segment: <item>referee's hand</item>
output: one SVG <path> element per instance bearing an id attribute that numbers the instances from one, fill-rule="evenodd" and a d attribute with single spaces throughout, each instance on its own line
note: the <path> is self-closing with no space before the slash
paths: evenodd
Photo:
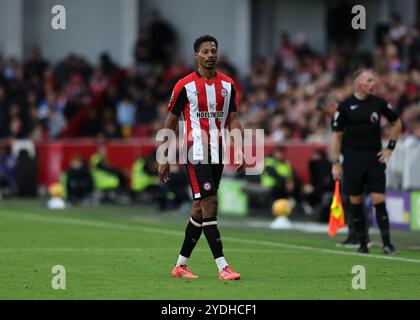
<path id="1" fill-rule="evenodd" d="M 379 162 L 384 163 L 386 163 L 391 156 L 392 152 L 393 151 L 387 148 L 377 154 L 377 155 L 379 158 Z"/>
<path id="2" fill-rule="evenodd" d="M 334 163 L 332 167 L 332 175 L 335 181 L 336 180 L 340 180 L 342 179 L 343 171 L 342 167 L 340 163 Z"/>

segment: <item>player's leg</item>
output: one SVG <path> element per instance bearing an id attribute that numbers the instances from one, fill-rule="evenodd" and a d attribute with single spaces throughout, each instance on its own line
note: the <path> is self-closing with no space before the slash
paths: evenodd
<path id="1" fill-rule="evenodd" d="M 363 203 L 364 199 L 363 195 L 359 194 L 360 195 L 351 195 L 350 198 L 351 208 L 353 221 L 353 226 L 354 226 L 357 238 L 360 244 L 358 251 L 360 253 L 368 253 L 368 244 L 365 219 L 364 208 Z"/>
<path id="2" fill-rule="evenodd" d="M 232 270 L 228 264 L 224 256 L 221 236 L 218 227 L 217 218 L 218 208 L 217 193 L 223 169 L 223 164 L 214 164 L 212 165 L 207 165 L 204 167 L 195 168 L 203 171 L 197 175 L 199 178 L 199 183 L 202 188 L 201 192 L 202 196 L 202 200 L 200 202 L 202 210 L 203 222 L 203 231 L 213 255 L 214 258 L 219 271 L 219 279 L 230 280 L 240 279 L 240 275 Z"/>
<path id="3" fill-rule="evenodd" d="M 175 277 L 192 278 L 196 278 L 187 267 L 187 262 L 201 235 L 202 231 L 202 212 L 200 203 L 199 199 L 193 202 L 192 209 L 192 214 L 189 220 L 185 230 L 185 235 L 178 259 L 175 266 L 172 271 L 172 275 Z M 196 176 L 195 172 L 191 171 L 193 168 L 191 164 L 187 164 L 187 169 L 188 175 L 192 189 L 193 195 L 199 195 L 200 191 L 198 187 Z"/>
<path id="4" fill-rule="evenodd" d="M 217 223 L 217 212 L 218 204 L 216 195 L 213 195 L 201 200 L 201 204 L 203 217 L 203 231 L 213 255 L 217 265 L 218 265 L 219 271 L 223 269 L 228 264 L 224 258 L 223 247 L 220 234 Z"/>
<path id="5" fill-rule="evenodd" d="M 376 221 L 380 230 L 383 246 L 384 252 L 387 254 L 395 254 L 396 252 L 394 247 L 391 243 L 390 236 L 390 231 L 389 218 L 385 203 L 385 194 L 379 193 L 371 193 L 372 202 L 375 208 Z"/>
<path id="6" fill-rule="evenodd" d="M 363 203 L 364 199 L 363 194 L 364 194 L 365 178 L 365 165 L 361 156 L 356 153 L 349 153 L 344 156 L 343 168 L 344 172 L 344 180 L 346 181 L 348 190 L 350 197 L 350 206 L 353 228 L 355 229 L 356 237 L 360 244 L 357 252 L 364 253 L 368 253 L 366 224 Z"/>
<path id="7" fill-rule="evenodd" d="M 372 202 L 375 208 L 375 214 L 377 223 L 380 230 L 381 236 L 383 243 L 383 249 L 386 254 L 395 254 L 397 253 L 395 249 L 391 243 L 390 236 L 389 216 L 386 208 L 385 199 L 386 179 L 385 168 L 386 170 L 386 165 L 379 162 L 376 156 L 372 161 L 368 171 L 368 182 L 367 180 L 368 191 L 371 195 Z"/>
<path id="8" fill-rule="evenodd" d="M 218 204 L 216 195 L 213 195 L 201 200 L 201 204 L 203 215 L 203 231 L 213 255 L 214 258 L 219 271 L 219 279 L 224 280 L 233 280 L 240 279 L 240 275 L 232 270 L 224 257 L 222 241 L 220 233 L 218 228 L 217 221 L 217 212 Z"/>
<path id="9" fill-rule="evenodd" d="M 342 194 L 343 206 L 345 214 L 346 222 L 346 223 L 348 227 L 348 235 L 346 239 L 342 242 L 336 244 L 336 246 L 341 247 L 358 247 L 359 245 L 359 240 L 358 242 L 356 231 L 353 225 L 353 220 L 351 207 L 349 194 L 347 184 L 345 180 L 346 179 L 342 179 L 342 190 L 343 190 Z"/>
<path id="10" fill-rule="evenodd" d="M 178 267 L 186 265 L 188 260 L 200 237 L 202 232 L 202 218 L 201 207 L 199 201 L 194 201 L 192 207 L 192 214 L 189 220 L 185 230 L 185 235 L 184 239 L 176 265 Z"/>

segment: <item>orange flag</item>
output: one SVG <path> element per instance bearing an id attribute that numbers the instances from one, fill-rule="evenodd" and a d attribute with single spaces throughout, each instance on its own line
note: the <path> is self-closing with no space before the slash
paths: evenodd
<path id="1" fill-rule="evenodd" d="M 336 234 L 338 229 L 343 228 L 346 226 L 344 213 L 341 196 L 340 193 L 340 181 L 336 179 L 335 185 L 335 189 L 331 206 L 330 207 L 330 213 L 329 226 L 328 233 L 330 237 L 334 237 Z"/>

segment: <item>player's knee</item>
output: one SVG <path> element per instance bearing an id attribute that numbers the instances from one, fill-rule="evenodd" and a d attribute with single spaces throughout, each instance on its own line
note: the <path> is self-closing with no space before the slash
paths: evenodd
<path id="1" fill-rule="evenodd" d="M 202 200 L 202 212 L 203 218 L 213 218 L 217 216 L 218 202 L 216 197 L 214 196 Z"/>
<path id="2" fill-rule="evenodd" d="M 372 193 L 371 195 L 372 203 L 375 205 L 380 203 L 384 203 L 385 201 L 385 196 L 384 194 L 376 193 Z"/>

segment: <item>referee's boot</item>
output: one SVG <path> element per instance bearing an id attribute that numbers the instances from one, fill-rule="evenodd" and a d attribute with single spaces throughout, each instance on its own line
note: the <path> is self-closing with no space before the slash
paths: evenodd
<path id="1" fill-rule="evenodd" d="M 383 247 L 383 251 L 385 254 L 392 255 L 397 255 L 398 253 L 398 252 L 392 244 L 388 244 L 390 245 L 384 245 Z"/>
<path id="2" fill-rule="evenodd" d="M 368 244 L 366 243 L 361 243 L 358 249 L 357 248 L 357 253 L 366 254 L 370 253 L 369 252 Z"/>

